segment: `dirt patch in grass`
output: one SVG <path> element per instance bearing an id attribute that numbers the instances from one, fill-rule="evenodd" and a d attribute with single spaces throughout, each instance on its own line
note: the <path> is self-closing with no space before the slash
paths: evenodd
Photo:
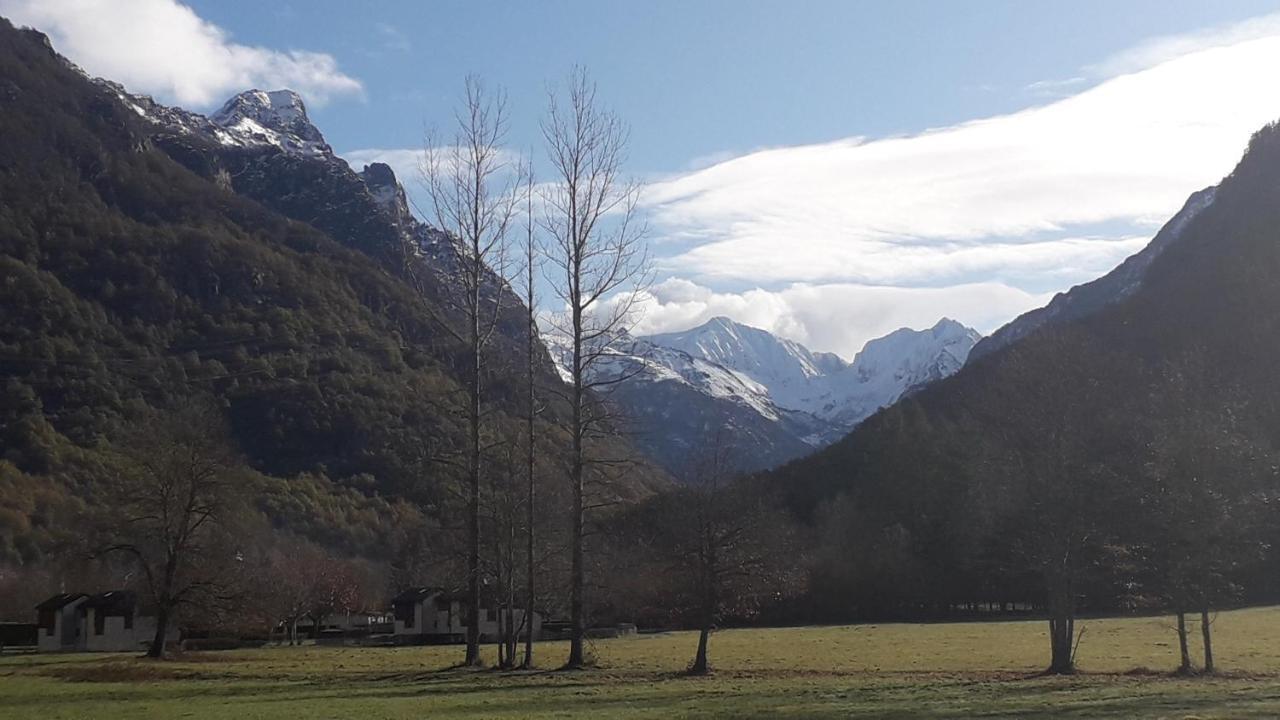
<path id="1" fill-rule="evenodd" d="M 71 682 L 100 683 L 128 683 L 199 679 L 203 674 L 191 669 L 168 665 L 162 661 L 144 660 L 98 663 L 88 663 L 44 668 L 38 674 Z"/>

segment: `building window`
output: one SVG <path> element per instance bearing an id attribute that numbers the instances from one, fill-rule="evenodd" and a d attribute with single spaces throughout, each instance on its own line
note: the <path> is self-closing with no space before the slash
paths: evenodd
<path id="1" fill-rule="evenodd" d="M 105 632 L 105 614 L 95 610 L 94 615 L 94 634 L 101 637 Z"/>
<path id="2" fill-rule="evenodd" d="M 55 635 L 56 621 L 55 611 L 49 610 L 41 610 L 39 614 L 39 625 L 44 628 L 47 636 L 51 636 Z"/>
<path id="3" fill-rule="evenodd" d="M 402 602 L 394 604 L 393 609 L 394 619 L 401 621 L 406 629 L 414 627 L 416 611 L 416 603 Z"/>
<path id="4" fill-rule="evenodd" d="M 133 614 L 129 613 L 124 616 L 124 628 L 127 630 L 133 630 L 134 619 Z"/>

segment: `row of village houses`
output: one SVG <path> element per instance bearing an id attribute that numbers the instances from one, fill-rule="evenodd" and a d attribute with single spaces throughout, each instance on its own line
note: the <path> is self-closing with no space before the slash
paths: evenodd
<path id="1" fill-rule="evenodd" d="M 134 592 L 118 590 L 98 594 L 66 593 L 55 595 L 37 606 L 37 645 L 40 652 L 73 651 L 131 651 L 144 649 L 153 641 L 156 628 L 155 616 L 144 613 Z M 315 638 L 330 633 L 340 637 L 349 632 L 357 632 L 388 643 L 403 644 L 427 644 L 463 642 L 467 631 L 461 596 L 438 588 L 418 587 L 401 593 L 393 599 L 390 613 L 370 612 L 335 615 L 323 618 L 319 629 L 309 622 L 304 626 Z M 543 636 L 543 620 L 539 612 L 531 612 L 530 623 L 526 623 L 524 609 L 510 611 L 487 608 L 481 611 L 479 630 L 483 640 L 490 641 L 502 635 L 509 616 L 521 639 L 531 630 L 535 641 Z M 180 640 L 180 631 L 175 627 L 168 632 L 168 643 Z"/>

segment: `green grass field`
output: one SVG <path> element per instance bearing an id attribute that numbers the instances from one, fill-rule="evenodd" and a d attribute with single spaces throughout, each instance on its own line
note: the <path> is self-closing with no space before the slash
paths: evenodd
<path id="1" fill-rule="evenodd" d="M 694 650 L 694 634 L 675 633 L 600 641 L 593 645 L 598 667 L 580 672 L 504 672 L 449 669 L 460 657 L 462 648 L 273 648 L 246 651 L 194 653 L 161 664 L 123 655 L 31 655 L 0 658 L 0 719 L 33 718 L 187 718 L 243 720 L 287 718 L 342 718 L 635 717 L 979 717 L 1044 718 L 1109 716 L 1155 718 L 1280 717 L 1280 607 L 1221 613 L 1214 627 L 1218 677 L 1179 679 L 1168 674 L 1177 664 L 1176 640 L 1168 618 L 1088 620 L 1078 656 L 1081 674 L 1064 679 L 1036 675 L 1046 661 L 1047 643 L 1042 622 L 876 625 L 723 631 L 712 637 L 713 677 L 690 678 L 680 675 Z M 565 643 L 543 643 L 536 648 L 542 663 L 551 668 L 565 656 Z"/>

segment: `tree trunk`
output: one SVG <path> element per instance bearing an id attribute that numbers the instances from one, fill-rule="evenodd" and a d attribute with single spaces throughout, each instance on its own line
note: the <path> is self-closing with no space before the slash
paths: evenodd
<path id="1" fill-rule="evenodd" d="M 1066 614 L 1056 614 L 1049 621 L 1051 645 L 1051 664 L 1047 671 L 1050 674 L 1070 674 L 1074 672 L 1074 668 L 1072 656 L 1073 620 Z"/>
<path id="2" fill-rule="evenodd" d="M 585 616 L 584 588 L 585 580 L 583 546 L 584 518 L 583 483 L 582 477 L 583 469 L 580 457 L 574 457 L 572 472 L 573 495 L 572 500 L 572 535 L 570 612 L 571 634 L 570 652 L 566 667 L 571 668 L 581 668 L 584 664 Z M 574 436 L 575 456 L 581 452 L 580 437 Z"/>
<path id="3" fill-rule="evenodd" d="M 535 602 L 535 527 L 535 418 L 537 414 L 535 386 L 535 363 L 537 356 L 535 348 L 538 337 L 536 314 L 536 294 L 534 281 L 535 251 L 533 228 L 532 191 L 532 172 L 528 177 L 530 194 L 526 196 L 527 227 L 526 246 L 526 267 L 527 351 L 526 364 L 527 420 L 526 424 L 527 438 L 526 472 L 527 477 L 526 518 L 526 602 L 524 623 L 527 629 L 522 666 L 531 669 L 533 662 L 533 610 Z"/>
<path id="4" fill-rule="evenodd" d="M 703 675 L 707 674 L 709 670 L 708 655 L 708 647 L 710 631 L 710 623 L 704 621 L 700 630 L 699 640 L 695 658 L 689 669 L 689 673 L 693 675 Z"/>
<path id="5" fill-rule="evenodd" d="M 1074 637 L 1075 597 L 1070 559 L 1064 559 L 1061 563 L 1050 567 L 1046 578 L 1047 600 L 1051 647 L 1051 662 L 1047 674 L 1074 674 Z"/>
<path id="6" fill-rule="evenodd" d="M 1202 634 L 1204 662 L 1203 669 L 1205 673 L 1213 673 L 1215 669 L 1212 649 L 1211 630 L 1211 626 L 1208 607 L 1201 609 L 1201 630 Z"/>
<path id="7" fill-rule="evenodd" d="M 1185 616 L 1185 611 L 1179 610 L 1176 614 L 1177 626 L 1180 654 L 1180 665 L 1178 671 L 1181 674 L 1190 674 L 1192 670 L 1192 666 L 1189 653 L 1187 631 Z"/>
<path id="8" fill-rule="evenodd" d="M 529 425 L 529 436 L 528 477 L 526 518 L 527 527 L 526 548 L 526 586 L 525 621 L 527 631 L 524 648 L 523 667 L 532 668 L 533 660 L 535 585 L 534 573 L 535 569 L 535 541 L 534 518 L 535 485 L 534 481 L 533 424 L 531 419 Z"/>
<path id="9" fill-rule="evenodd" d="M 584 647 L 585 633 L 585 601 L 584 596 L 585 574 L 583 549 L 584 537 L 584 431 L 583 422 L 584 382 L 582 362 L 582 311 L 579 303 L 575 301 L 574 314 L 573 401 L 572 414 L 573 432 L 571 474 L 572 497 L 571 560 L 571 586 L 570 609 L 571 632 L 570 653 L 565 667 L 571 669 L 583 667 L 585 661 Z"/>
<path id="10" fill-rule="evenodd" d="M 467 597 L 469 620 L 466 632 L 466 650 L 464 664 L 468 666 L 477 666 L 481 664 L 480 645 L 480 558 L 479 503 L 481 460 L 480 433 L 481 411 L 481 370 L 480 283 L 481 273 L 478 268 L 473 270 L 474 287 L 470 289 L 474 294 L 470 301 L 470 337 L 472 360 L 469 406 L 469 447 L 467 504 L 468 557 L 467 561 L 468 589 Z M 474 248 L 473 261 L 479 266 L 478 248 Z"/>
<path id="11" fill-rule="evenodd" d="M 164 657 L 170 611 L 167 607 L 162 606 L 157 609 L 155 633 L 147 653 L 147 657 L 155 659 L 159 659 Z"/>

